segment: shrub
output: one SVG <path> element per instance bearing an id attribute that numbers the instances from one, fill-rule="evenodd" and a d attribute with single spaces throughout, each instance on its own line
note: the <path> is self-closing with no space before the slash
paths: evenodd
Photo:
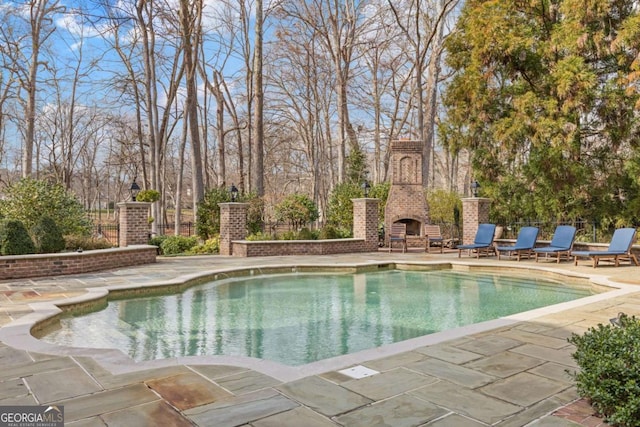
<path id="1" fill-rule="evenodd" d="M 209 239 L 203 243 L 199 244 L 188 250 L 187 254 L 215 254 L 219 253 L 220 247 L 220 240 L 218 235 Z"/>
<path id="2" fill-rule="evenodd" d="M 82 204 L 76 199 L 74 195 L 66 191 L 62 186 L 44 181 L 25 178 L 5 189 L 5 197 L 0 203 L 0 216 L 21 221 L 27 229 L 32 229 L 41 216 L 48 216 L 53 219 L 65 236 L 70 234 L 83 235 L 90 235 L 92 228 L 91 222 L 87 217 Z"/>
<path id="3" fill-rule="evenodd" d="M 319 215 L 317 206 L 315 204 L 307 195 L 301 194 L 292 194 L 287 196 L 279 203 L 275 207 L 275 216 L 277 221 L 281 221 L 289 223 L 294 229 L 299 229 L 304 225 L 309 223 L 317 219 Z"/>
<path id="4" fill-rule="evenodd" d="M 582 336 L 574 334 L 568 340 L 577 347 L 572 356 L 580 368 L 579 372 L 573 374 L 579 395 L 589 399 L 594 409 L 610 423 L 617 426 L 628 427 L 640 425 L 640 345 L 640 323 L 638 319 L 621 314 L 619 318 L 619 327 L 599 325 L 590 329 Z"/>
<path id="5" fill-rule="evenodd" d="M 264 241 L 275 240 L 275 239 L 271 234 L 260 231 L 251 234 L 246 237 L 246 240 L 251 241 Z"/>
<path id="6" fill-rule="evenodd" d="M 160 248 L 164 255 L 172 255 L 181 254 L 185 253 L 198 244 L 197 238 L 193 236 L 188 237 L 184 236 L 168 236 L 161 244 Z"/>
<path id="7" fill-rule="evenodd" d="M 158 254 L 160 255 L 164 254 L 162 252 L 161 246 L 164 241 L 170 236 L 167 235 L 157 235 L 149 239 L 149 245 L 157 246 L 158 250 Z"/>
<path id="8" fill-rule="evenodd" d="M 343 183 L 337 185 L 330 195 L 327 210 L 327 222 L 338 230 L 339 236 L 345 238 L 352 237 L 353 221 L 353 204 L 351 199 L 363 197 L 364 195 L 361 186 L 351 183 Z M 390 187 L 390 183 L 386 182 L 384 183 L 376 184 L 371 187 L 369 193 L 369 197 L 379 199 L 378 213 L 378 217 L 380 224 L 384 224 L 384 211 Z"/>
<path id="9" fill-rule="evenodd" d="M 136 201 L 141 202 L 154 202 L 159 200 L 160 198 L 160 193 L 156 190 L 149 189 L 147 190 L 141 190 L 136 197 Z"/>
<path id="10" fill-rule="evenodd" d="M 81 235 L 66 235 L 65 238 L 65 249 L 69 251 L 77 251 L 78 249 L 87 250 L 92 250 L 105 249 L 112 248 L 114 245 L 105 238 L 93 238 L 89 236 Z"/>
<path id="11" fill-rule="evenodd" d="M 62 232 L 53 219 L 47 216 L 42 216 L 32 229 L 33 240 L 36 247 L 36 251 L 39 253 L 55 253 L 63 251 L 65 248 L 65 241 Z"/>
<path id="12" fill-rule="evenodd" d="M 286 231 L 284 232 L 278 236 L 278 240 L 298 240 L 298 236 L 297 232 L 293 231 Z"/>
<path id="13" fill-rule="evenodd" d="M 297 239 L 302 240 L 316 240 L 318 237 L 318 233 L 312 231 L 308 228 L 305 227 L 300 230 L 297 234 Z"/>
<path id="14" fill-rule="evenodd" d="M 432 223 L 448 223 L 457 224 L 456 219 L 459 221 L 459 212 L 462 207 L 462 203 L 460 198 L 457 193 L 440 189 L 427 191 L 427 198 L 429 209 L 430 219 Z M 458 214 L 455 213 L 457 209 Z"/>
<path id="15" fill-rule="evenodd" d="M 17 220 L 5 220 L 0 227 L 0 253 L 3 255 L 17 255 L 32 254 L 36 252 L 35 246 L 26 228 L 22 222 Z"/>
<path id="16" fill-rule="evenodd" d="M 230 192 L 223 188 L 215 188 L 206 192 L 203 200 L 198 203 L 198 212 L 196 222 L 196 233 L 202 240 L 206 240 L 220 233 L 220 212 L 219 203 L 226 203 L 231 201 Z M 239 197 L 239 202 L 248 203 L 247 218 L 247 228 L 251 234 L 262 230 L 263 223 L 264 201 L 253 193 L 248 194 L 241 194 Z"/>

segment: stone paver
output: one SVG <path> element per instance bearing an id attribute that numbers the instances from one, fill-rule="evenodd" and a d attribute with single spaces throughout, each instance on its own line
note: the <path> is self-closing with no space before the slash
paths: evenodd
<path id="1" fill-rule="evenodd" d="M 129 427 L 133 426 L 140 427 L 156 427 L 160 425 L 163 427 L 191 427 L 194 425 L 168 404 L 162 401 L 156 401 L 145 404 L 105 414 L 100 417 L 105 424 L 110 427 Z"/>
<path id="2" fill-rule="evenodd" d="M 409 364 L 407 368 L 413 370 L 458 384 L 470 388 L 475 388 L 492 382 L 497 378 L 491 375 L 488 375 L 479 371 L 454 364 L 448 363 L 438 359 L 427 359 L 422 361 Z"/>
<path id="3" fill-rule="evenodd" d="M 199 407 L 184 411 L 184 414 L 197 425 L 202 426 L 214 426 L 218 427 L 239 426 L 247 423 L 265 418 L 280 413 L 288 411 L 299 406 L 297 403 L 287 398 L 272 390 L 261 390 L 261 391 Z"/>
<path id="4" fill-rule="evenodd" d="M 57 403 L 65 406 L 65 421 L 73 421 L 96 416 L 114 411 L 120 410 L 158 400 L 159 398 L 155 393 L 143 384 L 134 385 L 112 390 L 86 395 L 71 399 L 59 401 Z"/>
<path id="5" fill-rule="evenodd" d="M 222 365 L 169 363 L 159 366 L 153 363 L 122 370 L 116 376 L 86 352 L 72 357 L 51 355 L 11 348 L 0 341 L 0 405 L 32 405 L 48 401 L 65 406 L 66 424 L 75 427 L 112 425 L 174 425 L 266 427 L 310 426 L 314 427 L 371 425 L 457 427 L 497 426 L 502 427 L 593 426 L 586 418 L 576 424 L 571 409 L 579 399 L 572 379 L 566 371 L 576 370 L 567 338 L 614 317 L 620 311 L 640 316 L 640 286 L 637 292 L 517 323 L 416 347 L 399 352 L 356 362 L 381 373 L 357 381 L 336 371 L 354 366 L 351 362 L 284 383 L 275 376 L 229 363 Z M 74 276 L 62 276 L 0 282 L 0 327 L 33 311 L 30 303 L 81 295 L 87 288 L 109 286 L 137 286 L 162 283 L 195 273 L 246 267 L 248 260 L 238 257 L 206 257 L 159 258 L 155 264 Z M 428 262 L 434 260 L 458 263 L 457 253 L 431 254 L 410 251 L 406 254 L 385 252 L 314 257 L 282 257 L 254 258 L 249 261 L 259 271 L 262 265 L 334 265 L 371 262 Z M 519 262 L 469 258 L 461 261 L 467 265 L 490 263 L 515 268 L 526 267 L 568 270 L 573 273 L 608 276 L 626 283 L 640 285 L 640 267 L 601 268 L 523 261 Z"/>
<path id="6" fill-rule="evenodd" d="M 452 345 L 442 344 L 441 345 L 437 345 L 420 348 L 416 350 L 418 352 L 434 358 L 444 360 L 450 363 L 462 364 L 481 358 L 482 355 L 461 349 Z"/>
<path id="7" fill-rule="evenodd" d="M 457 346 L 458 347 L 465 350 L 487 356 L 508 350 L 524 344 L 522 341 L 517 340 L 497 335 L 480 336 L 479 338 L 470 340 Z"/>
<path id="8" fill-rule="evenodd" d="M 360 379 L 353 380 L 340 384 L 344 387 L 373 400 L 381 400 L 415 389 L 426 386 L 437 381 L 436 378 L 418 374 L 402 367 L 392 370 Z"/>
<path id="9" fill-rule="evenodd" d="M 469 363 L 464 366 L 486 373 L 495 377 L 505 378 L 527 369 L 533 368 L 544 363 L 546 361 L 524 355 L 507 351 L 507 352 L 500 353 L 478 360 Z"/>
<path id="10" fill-rule="evenodd" d="M 527 344 L 511 350 L 512 351 L 521 354 L 540 359 L 564 365 L 570 367 L 577 368 L 577 365 L 571 355 L 575 349 L 571 346 L 560 349 L 552 349 L 536 345 Z"/>
<path id="11" fill-rule="evenodd" d="M 427 426 L 432 427 L 485 427 L 487 424 L 480 423 L 458 414 L 452 414 L 432 422 L 426 424 Z"/>
<path id="12" fill-rule="evenodd" d="M 410 394 L 460 414 L 485 423 L 493 424 L 514 414 L 523 409 L 522 407 L 491 397 L 479 392 L 465 388 L 455 384 L 444 381 L 441 381 L 430 386 L 414 391 L 410 392 Z"/>
<path id="13" fill-rule="evenodd" d="M 13 380 L 8 380 L 0 382 L 0 403 L 4 399 L 11 398 L 24 395 L 28 395 L 30 392 L 26 386 L 22 379 L 15 379 Z"/>
<path id="14" fill-rule="evenodd" d="M 297 408 L 255 421 L 250 424 L 254 427 L 329 427 L 336 426 L 337 424 L 317 413 L 307 408 L 301 407 L 297 407 Z"/>
<path id="15" fill-rule="evenodd" d="M 444 409 L 409 395 L 402 395 L 379 402 L 351 412 L 345 415 L 337 417 L 337 420 L 340 424 L 351 427 L 389 426 L 400 427 L 418 426 L 432 420 L 447 414 L 448 411 Z"/>
<path id="16" fill-rule="evenodd" d="M 43 404 L 97 392 L 103 390 L 98 384 L 79 367 L 75 367 L 67 369 L 35 374 L 24 379 L 35 396 L 38 401 Z"/>
<path id="17" fill-rule="evenodd" d="M 567 388 L 566 384 L 561 383 L 542 377 L 525 372 L 518 374 L 491 384 L 481 388 L 481 391 L 487 394 L 523 407 L 527 407 L 559 392 Z"/>
<path id="18" fill-rule="evenodd" d="M 244 371 L 217 379 L 216 383 L 236 395 L 239 395 L 278 385 L 281 382 L 266 375 L 253 371 Z"/>
<path id="19" fill-rule="evenodd" d="M 373 400 L 369 399 L 319 377 L 313 376 L 282 385 L 277 387 L 285 395 L 327 416 L 334 416 L 360 407 L 372 403 Z"/>
<path id="20" fill-rule="evenodd" d="M 233 394 L 210 381 L 195 373 L 185 373 L 169 377 L 146 381 L 147 386 L 158 393 L 168 402 L 173 406 L 181 410 L 184 410 L 221 400 L 233 396 Z"/>

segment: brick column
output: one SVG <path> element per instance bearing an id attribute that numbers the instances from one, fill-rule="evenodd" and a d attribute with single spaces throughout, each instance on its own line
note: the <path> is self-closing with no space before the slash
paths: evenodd
<path id="1" fill-rule="evenodd" d="M 462 244 L 468 244 L 473 243 L 475 238 L 479 223 L 485 223 L 489 222 L 489 209 L 490 211 L 491 200 L 487 198 L 472 197 L 462 199 L 463 229 Z"/>
<path id="2" fill-rule="evenodd" d="M 378 247 L 378 215 L 379 199 L 371 198 L 361 198 L 357 199 L 352 199 L 353 205 L 353 232 L 354 238 L 360 239 L 364 239 L 367 250 L 372 251 L 376 251 Z"/>
<path id="3" fill-rule="evenodd" d="M 132 245 L 145 245 L 149 243 L 150 230 L 149 217 L 149 209 L 152 203 L 144 202 L 124 202 L 116 204 L 119 210 L 119 246 L 124 247 Z"/>
<path id="4" fill-rule="evenodd" d="M 232 203 L 220 203 L 220 255 L 232 255 L 232 240 L 243 240 L 247 235 L 247 216 L 248 204 L 231 202 Z"/>

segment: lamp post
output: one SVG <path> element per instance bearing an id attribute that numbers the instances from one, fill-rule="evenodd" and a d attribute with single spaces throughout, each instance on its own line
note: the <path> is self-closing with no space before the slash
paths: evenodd
<path id="1" fill-rule="evenodd" d="M 364 182 L 361 186 L 363 190 L 364 196 L 366 198 L 368 197 L 369 193 L 369 191 L 371 187 L 368 181 L 364 181 Z"/>
<path id="2" fill-rule="evenodd" d="M 481 187 L 477 180 L 474 180 L 471 184 L 471 188 L 473 196 L 474 197 L 478 197 L 478 192 L 480 187 Z"/>
<path id="3" fill-rule="evenodd" d="M 138 184 L 136 182 L 134 177 L 134 179 L 130 188 L 130 194 L 133 202 L 134 201 L 135 202 L 138 195 L 141 189 L 140 188 Z"/>
<path id="4" fill-rule="evenodd" d="M 238 197 L 239 190 L 237 188 L 234 184 L 232 184 L 229 190 L 231 195 L 231 200 L 232 202 L 236 202 Z"/>

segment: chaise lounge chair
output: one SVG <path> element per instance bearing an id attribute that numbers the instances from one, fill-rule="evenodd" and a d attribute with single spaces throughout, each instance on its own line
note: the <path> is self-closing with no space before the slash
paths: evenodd
<path id="1" fill-rule="evenodd" d="M 496 226 L 495 224 L 479 224 L 473 244 L 460 245 L 458 246 L 460 258 L 462 250 L 468 250 L 470 255 L 472 250 L 476 250 L 476 257 L 479 258 L 481 252 L 485 252 L 488 256 L 490 251 L 495 254 L 495 250 L 493 243 Z"/>
<path id="2" fill-rule="evenodd" d="M 514 245 L 500 246 L 495 247 L 499 260 L 502 252 L 506 252 L 510 256 L 515 253 L 517 260 L 520 261 L 521 257 L 525 254 L 529 259 L 533 252 L 539 232 L 538 227 L 522 227 L 519 232 L 517 239 Z"/>
<path id="3" fill-rule="evenodd" d="M 538 262 L 538 258 L 540 254 L 544 254 L 546 259 L 551 254 L 555 254 L 557 257 L 557 263 L 559 263 L 561 259 L 561 255 L 564 254 L 570 259 L 570 253 L 572 249 L 576 234 L 576 229 L 574 226 L 566 225 L 561 225 L 556 227 L 550 245 L 546 247 L 534 248 L 535 258 L 536 262 Z"/>
<path id="4" fill-rule="evenodd" d="M 596 268 L 600 259 L 613 259 L 617 268 L 619 265 L 619 260 L 622 258 L 627 258 L 637 266 L 639 265 L 637 258 L 631 251 L 631 247 L 634 241 L 636 232 L 636 228 L 622 228 L 620 229 L 616 229 L 613 235 L 609 246 L 606 251 L 572 251 L 570 255 L 574 256 L 574 265 L 578 265 L 578 257 L 588 257 L 593 259 L 593 267 Z"/>

